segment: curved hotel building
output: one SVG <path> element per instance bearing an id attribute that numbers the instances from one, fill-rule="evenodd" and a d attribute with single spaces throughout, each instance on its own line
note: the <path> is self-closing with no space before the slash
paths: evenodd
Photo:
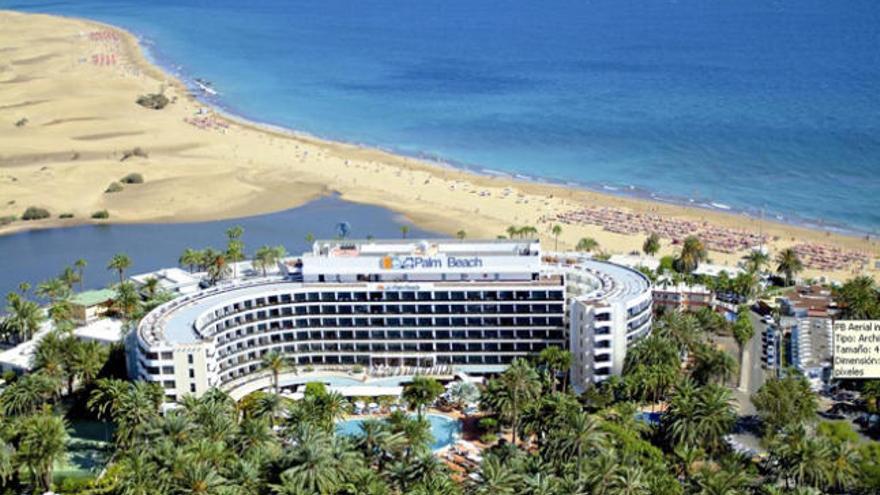
<path id="1" fill-rule="evenodd" d="M 369 370 L 400 366 L 479 374 L 498 371 L 515 358 L 534 354 L 551 345 L 572 349 L 574 357 L 572 376 L 577 388 L 620 371 L 627 346 L 651 330 L 651 285 L 641 273 L 620 266 L 572 255 L 543 256 L 539 241 L 526 240 L 460 241 L 454 240 L 397 240 L 357 241 L 315 241 L 312 250 L 298 258 L 284 260 L 280 275 L 230 282 L 172 300 L 147 314 L 129 340 L 130 369 L 137 378 L 161 383 L 170 401 L 189 393 L 199 395 L 214 385 L 231 391 L 261 369 L 262 355 L 277 350 L 301 367 L 334 367 L 360 365 Z"/>

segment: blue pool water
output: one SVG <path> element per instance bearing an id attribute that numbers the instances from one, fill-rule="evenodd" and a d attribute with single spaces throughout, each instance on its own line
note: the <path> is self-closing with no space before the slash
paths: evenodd
<path id="1" fill-rule="evenodd" d="M 245 4 L 231 0 L 0 0 L 0 8 L 84 16 L 118 24 L 140 35 L 156 61 L 187 78 L 202 77 L 213 81 L 221 94 L 214 103 L 246 117 L 336 139 L 364 143 L 485 169 L 585 184 L 600 189 L 756 212 L 787 220 L 821 221 L 876 232 L 880 224 L 880 33 L 880 3 L 875 0 L 550 0 L 542 3 L 529 0 L 321 0 L 258 0 Z"/>
<path id="2" fill-rule="evenodd" d="M 431 446 L 432 450 L 438 450 L 455 442 L 456 438 L 461 432 L 461 423 L 457 420 L 442 415 L 432 414 L 428 414 L 424 417 L 431 423 L 431 431 L 434 441 Z M 354 436 L 358 435 L 362 432 L 361 427 L 364 419 L 348 419 L 350 420 L 340 421 L 337 425 L 337 434 L 348 436 Z"/>

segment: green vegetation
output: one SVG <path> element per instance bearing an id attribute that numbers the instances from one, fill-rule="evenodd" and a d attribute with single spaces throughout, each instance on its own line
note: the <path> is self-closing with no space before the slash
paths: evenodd
<path id="1" fill-rule="evenodd" d="M 576 251 L 583 252 L 589 252 L 594 251 L 598 249 L 599 245 L 597 241 L 591 238 L 581 238 L 575 247 Z"/>
<path id="2" fill-rule="evenodd" d="M 124 184 L 140 184 L 144 183 L 144 179 L 141 173 L 130 173 L 120 179 L 120 182 Z"/>
<path id="3" fill-rule="evenodd" d="M 17 217 L 13 215 L 8 215 L 10 216 L 0 216 L 0 226 L 4 226 L 10 224 L 14 222 L 18 219 Z"/>
<path id="4" fill-rule="evenodd" d="M 834 290 L 834 297 L 841 309 L 840 319 L 862 319 L 875 320 L 880 319 L 880 292 L 874 279 L 868 276 L 858 276 L 848 281 L 840 287 Z"/>
<path id="5" fill-rule="evenodd" d="M 678 256 L 675 260 L 674 266 L 675 270 L 681 273 L 689 274 L 693 272 L 698 268 L 699 264 L 707 259 L 707 252 L 701 240 L 695 236 L 688 236 L 683 242 L 681 250 Z"/>
<path id="6" fill-rule="evenodd" d="M 25 126 L 29 123 L 29 119 L 25 117 L 20 119 L 15 122 L 15 126 L 20 128 Z"/>
<path id="7" fill-rule="evenodd" d="M 264 276 L 266 275 L 268 268 L 275 266 L 286 254 L 286 249 L 282 246 L 277 246 L 273 247 L 267 246 L 261 246 L 255 253 L 253 261 L 253 266 L 256 268 L 261 270 Z"/>
<path id="8" fill-rule="evenodd" d="M 92 219 L 107 219 L 111 216 L 107 210 L 100 210 L 92 213 L 91 216 Z"/>
<path id="9" fill-rule="evenodd" d="M 118 182 L 113 182 L 105 189 L 104 193 L 115 193 L 123 191 L 123 186 Z"/>
<path id="10" fill-rule="evenodd" d="M 176 410 L 160 413 L 165 394 L 160 384 L 119 379 L 123 350 L 77 340 L 70 332 L 74 285 L 81 284 L 85 262 L 81 260 L 33 288 L 26 284 L 7 296 L 6 316 L 0 324 L 8 339 L 28 339 L 49 317 L 56 327 L 33 350 L 33 372 L 20 377 L 5 373 L 6 386 L 0 394 L 0 493 L 41 493 L 50 490 L 69 495 L 190 494 L 245 495 L 557 495 L 580 494 L 627 495 L 761 495 L 815 493 L 868 495 L 880 491 L 880 443 L 864 440 L 847 421 L 818 421 L 818 401 L 805 378 L 791 370 L 765 383 L 751 398 L 759 418 L 766 456 L 752 459 L 733 451 L 727 439 L 738 421 L 729 384 L 736 371 L 736 359 L 714 344 L 713 335 L 730 333 L 741 347 L 753 337 L 748 310 L 742 307 L 732 324 L 708 309 L 687 313 L 669 311 L 656 318 L 652 332 L 628 350 L 622 372 L 578 395 L 567 385 L 574 357 L 567 351 L 551 345 L 529 359 L 517 359 L 483 387 L 460 381 L 449 387 L 448 403 L 460 408 L 479 400 L 481 412 L 474 434 L 489 445 L 471 477 L 450 471 L 431 451 L 431 428 L 423 413 L 445 390 L 435 379 L 418 376 L 405 386 L 402 398 L 414 415 L 399 410 L 382 419 L 365 419 L 357 436 L 336 435 L 337 422 L 350 412 L 349 401 L 320 382 L 307 383 L 302 400 L 292 401 L 280 395 L 280 374 L 298 370 L 284 355 L 273 351 L 259 357 L 272 389 L 252 393 L 237 402 L 216 388 L 197 398 L 185 396 Z M 94 476 L 62 469 L 76 447 L 68 425 L 73 412 L 113 423 L 113 439 Z M 129 326 L 166 298 L 153 278 L 138 290 L 124 278 L 133 261 L 120 252 L 106 264 L 120 279 L 113 286 L 113 309 Z M 865 318 L 873 314 L 878 295 L 875 283 L 855 278 L 837 290 L 848 312 Z M 187 249 L 179 262 L 208 271 L 231 253 Z M 860 383 L 864 409 L 870 413 L 880 409 L 880 380 Z M 226 240 L 241 242 L 241 229 L 229 229 Z M 31 298 L 35 295 L 49 302 L 45 312 Z"/>
<path id="11" fill-rule="evenodd" d="M 29 206 L 24 212 L 20 218 L 25 221 L 45 219 L 51 216 L 47 209 L 33 206 Z"/>
<path id="12" fill-rule="evenodd" d="M 64 213 L 60 214 L 58 218 L 63 219 L 67 219 L 74 218 L 74 215 L 75 214 L 67 212 L 69 213 Z"/>
<path id="13" fill-rule="evenodd" d="M 786 248 L 779 252 L 776 259 L 777 265 L 776 273 L 783 275 L 787 286 L 793 285 L 797 274 L 803 270 L 803 264 L 796 252 L 793 248 Z"/>
<path id="14" fill-rule="evenodd" d="M 650 256 L 654 256 L 660 250 L 661 244 L 659 235 L 655 233 L 651 233 L 646 239 L 642 246 L 642 250 L 646 255 Z"/>
<path id="15" fill-rule="evenodd" d="M 140 96 L 137 98 L 136 103 L 146 108 L 156 110 L 161 110 L 171 102 L 168 97 L 161 93 L 153 93 Z"/>

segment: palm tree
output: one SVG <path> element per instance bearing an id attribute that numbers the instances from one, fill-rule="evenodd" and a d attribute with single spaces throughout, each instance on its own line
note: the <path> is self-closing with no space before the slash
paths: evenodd
<path id="1" fill-rule="evenodd" d="M 219 252 L 211 248 L 208 248 L 202 252 L 203 256 L 202 262 L 206 269 L 208 277 L 212 284 L 215 284 L 229 274 L 229 267 L 225 253 Z"/>
<path id="2" fill-rule="evenodd" d="M 521 230 L 516 227 L 512 225 L 508 227 L 507 227 L 506 231 L 507 235 L 510 239 L 522 234 L 520 234 Z"/>
<path id="3" fill-rule="evenodd" d="M 803 264 L 796 251 L 792 248 L 783 249 L 776 257 L 777 265 L 776 272 L 785 276 L 786 285 L 793 285 L 795 275 L 803 270 Z"/>
<path id="4" fill-rule="evenodd" d="M 310 244 L 314 243 L 315 239 L 315 237 L 313 233 L 310 232 L 306 234 L 305 238 L 305 242 L 308 244 Z"/>
<path id="5" fill-rule="evenodd" d="M 714 383 L 721 384 L 730 379 L 736 372 L 738 368 L 735 359 L 722 349 L 717 348 L 710 344 L 703 343 L 695 347 L 694 352 L 694 361 L 691 368 L 691 377 L 699 384 Z"/>
<path id="6" fill-rule="evenodd" d="M 758 249 L 754 249 L 746 255 L 745 259 L 747 271 L 753 273 L 758 273 L 769 264 L 770 259 L 768 254 L 762 250 Z"/>
<path id="7" fill-rule="evenodd" d="M 54 302 L 60 299 L 67 299 L 70 295 L 70 287 L 63 281 L 59 278 L 53 278 L 39 284 L 35 293 L 39 296 L 44 297 Z"/>
<path id="8" fill-rule="evenodd" d="M 689 381 L 684 381 L 676 387 L 670 398 L 668 407 L 662 421 L 662 429 L 673 446 L 684 446 L 692 448 L 701 447 L 712 453 L 724 446 L 724 436 L 729 433 L 735 422 L 736 416 L 728 389 L 712 384 L 697 388 Z"/>
<path id="9" fill-rule="evenodd" d="M 424 408 L 435 401 L 438 396 L 444 392 L 444 388 L 439 382 L 432 378 L 428 378 L 420 376 L 415 376 L 411 382 L 405 386 L 402 393 L 402 397 L 409 407 L 416 410 L 419 419 L 423 418 Z"/>
<path id="10" fill-rule="evenodd" d="M 282 246 L 278 246 L 272 247 L 264 245 L 257 250 L 254 256 L 253 265 L 261 269 L 263 276 L 266 276 L 268 268 L 275 265 L 278 261 L 286 255 L 286 249 Z"/>
<path id="11" fill-rule="evenodd" d="M 554 251 L 558 251 L 558 240 L 563 230 L 561 225 L 557 224 L 556 224 L 551 227 L 551 232 L 554 236 Z"/>
<path id="12" fill-rule="evenodd" d="M 521 475 L 504 463 L 500 462 L 495 456 L 487 456 L 480 465 L 480 480 L 474 492 L 477 495 L 515 495 L 521 492 L 519 486 L 522 481 Z"/>
<path id="13" fill-rule="evenodd" d="M 659 234 L 658 236 L 656 233 L 651 233 L 646 239 L 643 244 L 642 249 L 645 254 L 649 256 L 653 256 L 659 251 L 661 246 Z"/>
<path id="14" fill-rule="evenodd" d="M 700 262 L 704 261 L 707 257 L 707 253 L 701 240 L 695 236 L 689 236 L 683 241 L 682 249 L 677 260 L 678 270 L 683 273 L 690 274 L 698 268 Z"/>
<path id="15" fill-rule="evenodd" d="M 160 290 L 159 279 L 155 277 L 150 277 L 145 280 L 143 284 L 142 289 L 147 298 L 150 299 L 154 298 Z"/>
<path id="16" fill-rule="evenodd" d="M 110 261 L 107 266 L 107 270 L 113 270 L 117 271 L 119 278 L 119 282 L 120 284 L 124 282 L 124 272 L 132 265 L 132 261 L 126 254 L 122 253 L 118 253 L 112 257 Z"/>
<path id="17" fill-rule="evenodd" d="M 140 295 L 132 282 L 123 282 L 118 285 L 116 289 L 116 293 L 113 300 L 113 308 L 126 320 L 132 320 L 138 313 L 141 308 L 141 299 Z"/>
<path id="18" fill-rule="evenodd" d="M 18 454 L 30 473 L 38 489 L 38 493 L 47 492 L 51 486 L 54 465 L 65 458 L 67 444 L 69 437 L 67 424 L 62 417 L 45 412 L 25 419 L 21 427 L 21 439 Z"/>
<path id="19" fill-rule="evenodd" d="M 152 495 L 160 493 L 167 493 L 167 486 L 168 482 L 158 464 L 151 459 L 149 452 L 142 449 L 134 449 L 121 458 L 117 464 L 118 468 L 117 488 L 119 495 Z"/>
<path id="20" fill-rule="evenodd" d="M 72 290 L 75 284 L 80 281 L 80 276 L 78 271 L 71 267 L 65 267 L 61 274 L 58 278 L 67 286 L 68 290 Z"/>
<path id="21" fill-rule="evenodd" d="M 558 346 L 549 346 L 541 351 L 538 358 L 541 363 L 545 365 L 550 372 L 552 377 L 552 392 L 556 391 L 557 379 L 561 373 L 563 376 L 563 390 L 565 390 L 569 371 L 572 361 L 572 356 L 570 352 L 559 348 Z"/>
<path id="22" fill-rule="evenodd" d="M 456 233 L 456 237 L 460 240 L 464 240 L 465 239 L 467 234 L 466 233 L 464 230 L 460 230 Z"/>
<path id="23" fill-rule="evenodd" d="M 225 254 L 227 261 L 232 265 L 233 273 L 233 278 L 237 277 L 237 263 L 245 259 L 245 249 L 243 241 L 240 239 L 244 231 L 241 226 L 234 226 L 226 230 L 227 240 L 227 246 Z"/>
<path id="24" fill-rule="evenodd" d="M 9 385 L 0 396 L 0 408 L 7 416 L 24 416 L 34 414 L 43 404 L 54 396 L 61 386 L 59 377 L 40 372 L 28 374 Z"/>
<path id="25" fill-rule="evenodd" d="M 408 226 L 404 225 L 403 224 L 400 228 L 401 235 L 403 239 L 406 239 L 410 229 Z"/>
<path id="26" fill-rule="evenodd" d="M 739 306 L 737 313 L 737 318 L 734 324 L 732 325 L 733 335 L 737 343 L 739 352 L 739 365 L 743 366 L 743 357 L 745 346 L 754 336 L 754 328 L 749 317 L 749 308 L 746 306 Z"/>
<path id="27" fill-rule="evenodd" d="M 561 429 L 554 430 L 550 443 L 555 446 L 554 453 L 558 461 L 576 460 L 578 473 L 583 471 L 583 462 L 587 459 L 587 455 L 592 449 L 596 449 L 606 441 L 606 435 L 602 430 L 599 419 L 582 411 L 579 411 L 565 420 Z"/>
<path id="28" fill-rule="evenodd" d="M 277 351 L 270 351 L 263 356 L 262 361 L 262 366 L 270 371 L 272 375 L 272 383 L 276 394 L 280 393 L 279 382 L 280 373 L 288 369 L 295 369 L 294 365 L 289 360 L 285 358 Z"/>
<path id="29" fill-rule="evenodd" d="M 86 260 L 82 259 L 77 259 L 74 263 L 74 267 L 76 268 L 78 275 L 78 279 L 80 286 L 81 292 L 84 288 L 84 271 L 87 266 Z"/>
<path id="30" fill-rule="evenodd" d="M 287 454 L 287 465 L 292 466 L 281 473 L 280 484 L 271 486 L 278 495 L 326 494 L 336 493 L 343 479 L 343 460 L 335 457 L 333 446 L 335 440 L 332 436 L 320 429 L 303 425 L 294 435 L 295 442 Z"/>
<path id="31" fill-rule="evenodd" d="M 193 272 L 196 267 L 201 265 L 202 256 L 201 252 L 192 248 L 186 248 L 183 252 L 179 258 L 178 263 L 182 266 L 187 266 L 190 272 Z"/>
<path id="32" fill-rule="evenodd" d="M 578 242 L 576 246 L 576 251 L 581 252 L 591 252 L 597 249 L 599 246 L 598 242 L 592 238 L 581 238 Z"/>
<path id="33" fill-rule="evenodd" d="M 16 293 L 9 293 L 7 296 L 7 316 L 4 322 L 7 329 L 15 334 L 20 341 L 29 340 L 38 329 L 45 319 L 43 312 L 37 303 L 28 300 Z"/>
<path id="34" fill-rule="evenodd" d="M 541 387 L 538 374 L 528 362 L 522 359 L 515 359 L 503 374 L 490 381 L 482 400 L 488 408 L 496 412 L 512 426 L 512 436 L 513 444 L 516 444 L 522 410 L 530 402 L 535 400 L 540 393 Z"/>
<path id="35" fill-rule="evenodd" d="M 74 339 L 75 343 L 72 348 L 69 365 L 72 371 L 80 381 L 83 387 L 90 384 L 95 380 L 107 361 L 109 354 L 109 349 L 105 346 L 95 341 L 82 341 Z"/>
<path id="36" fill-rule="evenodd" d="M 741 470 L 715 469 L 704 468 L 699 473 L 696 479 L 699 490 L 698 495 L 744 495 L 748 493 L 749 479 Z"/>
<path id="37" fill-rule="evenodd" d="M 869 276 L 862 275 L 853 278 L 834 290 L 834 299 L 840 307 L 840 319 L 865 320 L 880 319 L 880 293 L 877 288 L 876 282 Z"/>

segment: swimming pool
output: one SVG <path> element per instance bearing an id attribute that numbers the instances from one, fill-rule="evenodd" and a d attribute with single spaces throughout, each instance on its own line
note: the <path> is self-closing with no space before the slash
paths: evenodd
<path id="1" fill-rule="evenodd" d="M 461 429 L 461 423 L 457 420 L 443 415 L 435 414 L 428 414 L 425 416 L 431 426 L 431 431 L 434 441 L 431 446 L 432 450 L 436 451 L 454 443 L 460 435 Z M 337 434 L 348 436 L 355 436 L 361 433 L 361 425 L 366 419 L 351 419 L 338 422 L 336 430 Z"/>
<path id="2" fill-rule="evenodd" d="M 300 385 L 311 382 L 320 382 L 330 386 L 338 387 L 357 386 L 396 387 L 412 381 L 412 376 L 396 376 L 371 379 L 364 381 L 346 376 L 330 375 L 306 375 L 287 378 L 281 379 L 281 387 L 288 387 Z"/>

